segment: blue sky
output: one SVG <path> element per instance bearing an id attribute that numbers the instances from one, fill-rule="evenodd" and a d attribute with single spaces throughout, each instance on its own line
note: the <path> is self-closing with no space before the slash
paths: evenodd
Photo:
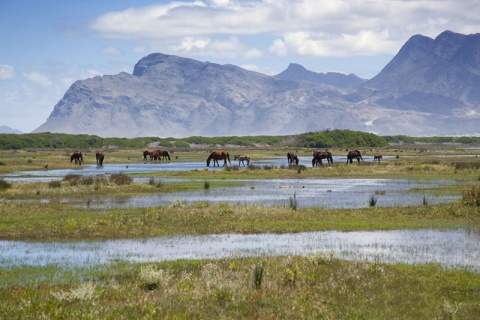
<path id="1" fill-rule="evenodd" d="M 445 30 L 466 34 L 480 33 L 480 0 L 269 0 L 191 0 L 168 1 L 136 0 L 0 0 L 0 124 L 29 133 L 45 122 L 55 105 L 74 81 L 107 74 L 112 75 L 123 71 L 131 73 L 136 62 L 150 53 L 158 52 L 223 64 L 232 64 L 269 75 L 275 75 L 286 69 L 289 63 L 299 63 L 311 71 L 353 73 L 360 77 L 368 79 L 378 74 L 412 35 L 419 34 L 434 38 Z"/>

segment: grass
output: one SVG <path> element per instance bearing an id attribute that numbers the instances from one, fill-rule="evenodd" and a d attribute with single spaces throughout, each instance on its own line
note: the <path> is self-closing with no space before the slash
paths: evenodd
<path id="1" fill-rule="evenodd" d="M 70 204 L 59 202 L 41 203 L 34 206 L 28 203 L 17 203 L 6 201 L 0 201 L 0 230 L 1 240 L 42 240 L 46 241 L 132 238 L 167 235 L 185 234 L 254 233 L 283 233 L 309 231 L 340 230 L 348 231 L 357 230 L 383 230 L 431 228 L 450 229 L 461 228 L 480 229 L 480 214 L 477 207 L 457 203 L 437 205 L 423 205 L 399 208 L 381 207 L 373 207 L 354 209 L 292 208 L 287 206 L 277 207 L 221 204 L 215 205 L 203 202 L 187 205 L 180 203 L 171 206 L 150 208 L 130 208 L 96 209 L 85 207 L 72 208 Z"/>
<path id="2" fill-rule="evenodd" d="M 109 174 L 88 177 L 72 175 L 58 182 L 14 182 L 0 189 L 0 240 L 51 241 L 139 238 L 166 235 L 236 233 L 278 233 L 333 230 L 449 229 L 463 228 L 473 230 L 472 235 L 480 229 L 479 195 L 478 188 L 480 174 L 477 159 L 467 156 L 469 152 L 439 148 L 428 151 L 423 149 L 369 150 L 366 155 L 378 153 L 394 157 L 377 165 L 336 163 L 330 167 L 255 166 L 255 159 L 271 156 L 285 156 L 284 150 L 250 150 L 243 152 L 252 156 L 252 164 L 246 168 L 147 173 L 111 179 Z M 446 270 L 437 265 L 390 265 L 339 260 L 326 252 L 306 257 L 270 257 L 225 259 L 214 261 L 178 261 L 144 264 L 128 263 L 82 268 L 64 269 L 59 266 L 0 268 L 0 318 L 11 319 L 138 319 L 142 318 L 181 319 L 193 318 L 206 319 L 222 318 L 233 319 L 271 318 L 336 319 L 476 319 L 480 313 L 480 273 L 461 270 Z M 147 194 L 157 194 L 189 190 L 203 190 L 235 184 L 231 179 L 373 178 L 452 179 L 464 181 L 465 187 L 440 189 L 435 192 L 457 192 L 463 196 L 462 200 L 449 204 L 429 205 L 425 197 L 422 205 L 396 208 L 374 206 L 358 209 L 297 208 L 295 194 L 289 206 L 247 206 L 201 202 L 187 205 L 180 201 L 169 206 L 148 208 L 96 209 L 87 207 L 90 198 Z M 32 170 L 77 169 L 70 162 L 70 151 L 33 151 L 0 151 L 0 174 Z M 105 164 L 143 162 L 141 150 L 124 150 L 107 153 Z M 207 153 L 203 151 L 174 152 L 172 161 L 205 161 Z M 85 164 L 95 164 L 94 152 L 85 153 Z M 168 177 L 185 178 L 189 181 L 172 182 L 164 181 Z M 133 176 L 147 178 L 147 183 L 131 182 Z M 300 156 L 311 155 L 311 150 L 297 150 Z M 345 150 L 333 150 L 334 155 L 345 155 Z"/>
<path id="3" fill-rule="evenodd" d="M 114 265 L 96 270 L 77 270 L 75 275 L 83 279 L 72 277 L 72 271 L 58 270 L 57 283 L 44 279 L 32 284 L 12 283 L 11 279 L 18 275 L 19 270 L 3 270 L 2 275 L 8 282 L 0 287 L 0 306 L 2 317 L 12 319 L 107 319 L 196 319 L 255 319 L 259 318 L 306 319 L 476 319 L 480 313 L 480 274 L 455 270 L 446 270 L 434 264 L 419 266 L 353 262 L 342 261 L 323 253 L 304 257 L 297 256 L 226 259 L 215 261 L 179 261 L 145 264 Z M 22 272 L 53 273 L 52 269 L 43 272 L 41 268 L 28 268 Z"/>

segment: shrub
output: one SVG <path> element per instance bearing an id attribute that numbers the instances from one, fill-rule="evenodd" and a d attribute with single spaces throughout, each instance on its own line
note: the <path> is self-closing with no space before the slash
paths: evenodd
<path id="1" fill-rule="evenodd" d="M 476 206 L 480 206 L 480 185 L 472 185 L 464 188 L 462 194 L 463 202 L 468 205 Z"/>
<path id="2" fill-rule="evenodd" d="M 0 190 L 5 190 L 11 187 L 11 183 L 10 183 L 2 178 L 1 180 L 0 178 Z"/>
<path id="3" fill-rule="evenodd" d="M 48 187 L 51 188 L 60 188 L 61 186 L 61 181 L 57 180 L 52 180 L 54 181 L 50 181 L 48 184 Z"/>
<path id="4" fill-rule="evenodd" d="M 110 175 L 109 181 L 114 183 L 118 185 L 124 185 L 131 184 L 133 180 L 133 178 L 132 178 L 126 174 L 121 172 L 119 173 L 115 173 Z"/>
<path id="5" fill-rule="evenodd" d="M 160 287 L 166 287 L 169 283 L 172 278 L 172 275 L 166 271 L 162 269 L 158 269 L 153 266 L 146 266 L 141 268 L 139 276 L 140 287 L 145 290 L 154 290 Z"/>

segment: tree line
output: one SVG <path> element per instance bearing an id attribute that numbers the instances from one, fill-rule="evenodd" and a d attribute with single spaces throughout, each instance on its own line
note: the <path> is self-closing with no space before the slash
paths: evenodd
<path id="1" fill-rule="evenodd" d="M 409 144 L 417 142 L 428 143 L 447 143 L 480 144 L 480 137 L 410 137 L 402 135 L 394 136 L 380 136 L 370 133 L 347 130 L 327 130 L 323 131 L 312 132 L 295 135 L 275 136 L 237 136 L 207 137 L 195 136 L 184 138 L 141 137 L 137 138 L 103 138 L 95 135 L 52 133 L 48 132 L 24 134 L 0 134 L 0 150 L 14 150 L 34 148 L 39 149 L 97 149 L 113 147 L 122 148 L 147 148 L 150 144 L 155 143 L 166 148 L 181 148 L 188 149 L 192 145 L 202 145 L 206 147 L 232 146 L 255 147 L 259 146 L 274 147 L 319 148 L 343 147 L 347 148 L 360 147 L 384 147 L 391 143 L 405 143 Z"/>

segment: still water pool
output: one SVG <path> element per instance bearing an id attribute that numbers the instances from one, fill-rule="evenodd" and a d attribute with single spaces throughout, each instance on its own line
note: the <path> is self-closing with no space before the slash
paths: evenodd
<path id="1" fill-rule="evenodd" d="M 244 257 L 294 255 L 301 255 L 305 256 L 323 253 L 331 254 L 335 257 L 348 260 L 390 263 L 422 264 L 427 263 L 436 263 L 448 268 L 457 268 L 480 271 L 480 232 L 462 230 L 429 230 L 418 230 L 368 231 L 346 232 L 333 231 L 286 234 L 231 234 L 163 237 L 85 242 L 56 242 L 52 243 L 13 241 L 0 241 L 0 268 L 9 268 L 22 265 L 37 266 L 56 265 L 67 268 L 82 266 L 96 266 L 117 261 L 148 262 L 182 259 L 216 259 L 232 257 Z"/>

